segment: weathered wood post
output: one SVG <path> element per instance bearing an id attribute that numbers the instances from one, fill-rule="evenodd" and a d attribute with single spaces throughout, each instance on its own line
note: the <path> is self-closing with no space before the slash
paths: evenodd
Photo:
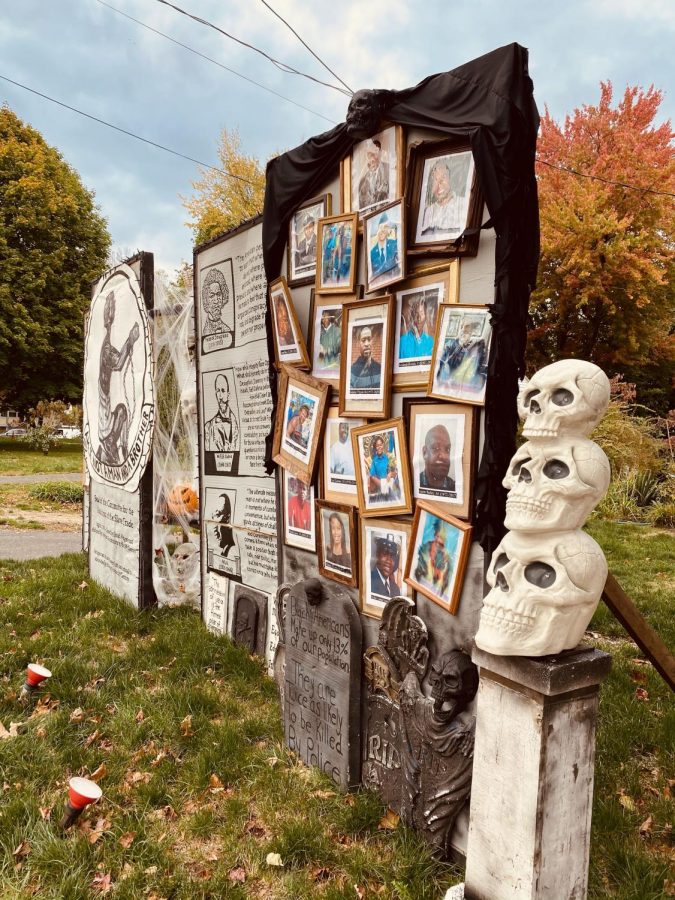
<path id="1" fill-rule="evenodd" d="M 595 740 L 599 687 L 610 670 L 611 656 L 595 649 L 579 648 L 553 656 L 533 658 L 494 655 L 476 648 L 472 657 L 480 670 L 471 804 L 464 897 L 473 900 L 581 900 L 587 896 L 590 834 L 594 773 Z"/>

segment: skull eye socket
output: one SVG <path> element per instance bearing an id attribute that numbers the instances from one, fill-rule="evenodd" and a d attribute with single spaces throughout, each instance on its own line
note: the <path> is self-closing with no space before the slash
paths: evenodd
<path id="1" fill-rule="evenodd" d="M 536 389 L 528 392 L 525 396 L 524 401 L 524 405 L 526 408 L 530 406 L 531 402 L 534 398 L 536 396 L 540 393 L 540 390 Z"/>
<path id="2" fill-rule="evenodd" d="M 548 588 L 556 581 L 556 574 L 553 567 L 541 561 L 537 561 L 526 565 L 524 572 L 524 576 L 527 581 L 535 586 L 542 588 Z"/>
<path id="3" fill-rule="evenodd" d="M 563 388 L 559 388 L 552 393 L 551 400 L 556 405 L 562 407 L 571 405 L 574 399 L 574 396 L 571 391 Z"/>
<path id="4" fill-rule="evenodd" d="M 570 474 L 570 470 L 566 463 L 560 460 L 554 459 L 547 462 L 543 468 L 543 474 L 551 480 L 566 478 Z"/>
<path id="5" fill-rule="evenodd" d="M 517 461 L 512 468 L 511 473 L 514 476 L 518 476 L 522 467 L 531 460 L 531 457 L 527 457 Z"/>

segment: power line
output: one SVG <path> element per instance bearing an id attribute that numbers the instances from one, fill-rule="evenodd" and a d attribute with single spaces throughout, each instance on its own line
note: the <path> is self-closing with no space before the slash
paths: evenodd
<path id="1" fill-rule="evenodd" d="M 651 188 L 638 186 L 605 178 L 604 177 L 578 171 L 569 167 L 554 164 L 546 161 L 537 156 L 536 159 L 541 164 L 579 177 L 598 181 L 612 185 L 644 193 L 650 193 L 662 196 L 675 197 L 675 193 L 658 190 Z"/>
<path id="2" fill-rule="evenodd" d="M 288 28 L 319 63 L 332 75 L 348 90 L 350 94 L 354 93 L 352 89 L 321 59 L 303 39 L 293 27 L 265 0 L 261 0 L 264 6 L 269 10 Z"/>
<path id="3" fill-rule="evenodd" d="M 292 104 L 297 107 L 315 115 L 334 125 L 338 123 L 324 115 L 301 104 L 252 79 L 247 76 L 228 67 L 216 60 L 187 45 L 122 11 L 102 0 L 96 0 L 102 5 L 139 25 L 219 67 L 224 70 Z"/>
<path id="4" fill-rule="evenodd" d="M 146 138 L 76 108 L 7 77 L 0 74 L 1 79 L 82 116 L 149 145 L 196 164 L 255 187 L 259 186 L 254 182 L 223 169 L 216 167 L 186 155 Z"/>
<path id="5" fill-rule="evenodd" d="M 341 88 L 323 81 L 308 74 L 298 70 L 288 64 L 279 61 L 261 49 L 227 32 L 208 20 L 191 13 L 166 0 L 157 0 L 155 1 L 173 9 L 179 13 L 197 22 L 213 29 L 226 37 L 247 48 L 261 55 L 282 71 L 289 74 L 295 74 L 306 78 L 316 83 L 351 97 L 351 93 Z"/>

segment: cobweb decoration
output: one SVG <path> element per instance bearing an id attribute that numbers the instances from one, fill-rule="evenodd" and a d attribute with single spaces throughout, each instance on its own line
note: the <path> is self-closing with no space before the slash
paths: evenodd
<path id="1" fill-rule="evenodd" d="M 156 414 L 153 446 L 154 468 L 153 513 L 153 585 L 160 606 L 188 605 L 200 609 L 198 445 L 193 301 L 191 285 L 181 286 L 171 284 L 157 272 L 155 284 L 154 333 Z"/>

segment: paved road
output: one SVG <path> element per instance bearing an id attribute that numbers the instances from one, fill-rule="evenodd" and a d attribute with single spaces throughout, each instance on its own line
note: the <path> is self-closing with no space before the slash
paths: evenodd
<path id="1" fill-rule="evenodd" d="M 82 474 L 78 472 L 74 473 L 51 473 L 32 475 L 20 475 L 0 476 L 0 484 L 8 484 L 13 483 L 17 484 L 34 483 L 41 483 L 58 481 L 79 482 L 82 480 Z"/>
<path id="2" fill-rule="evenodd" d="M 25 560 L 48 556 L 59 556 L 65 553 L 78 552 L 82 547 L 82 540 L 80 532 L 59 532 L 47 530 L 0 529 L 0 559 Z"/>

